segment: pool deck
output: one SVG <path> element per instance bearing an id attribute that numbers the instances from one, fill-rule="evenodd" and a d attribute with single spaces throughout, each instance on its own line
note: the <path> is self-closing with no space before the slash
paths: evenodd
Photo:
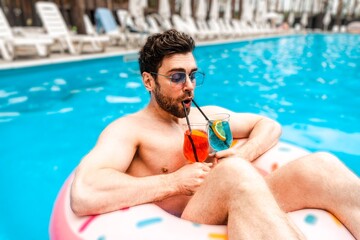
<path id="1" fill-rule="evenodd" d="M 35 53 L 31 54 L 27 53 L 26 55 L 20 53 L 19 57 L 12 61 L 6 61 L 0 58 L 0 70 L 11 69 L 43 65 L 75 61 L 79 61 L 91 59 L 104 58 L 114 56 L 119 56 L 129 54 L 137 54 L 140 48 L 136 48 L 126 49 L 125 47 L 115 46 L 109 45 L 104 53 L 94 52 L 87 48 L 84 49 L 84 53 L 77 55 L 71 55 L 68 53 L 62 53 L 59 51 L 53 51 L 49 57 L 43 58 L 37 57 Z M 208 41 L 197 41 L 197 46 L 210 45 L 227 43 L 260 39 L 287 36 L 297 34 L 304 34 L 304 32 L 300 33 L 295 33 L 291 31 L 279 33 L 274 34 L 252 35 L 240 37 L 239 38 L 223 39 Z"/>

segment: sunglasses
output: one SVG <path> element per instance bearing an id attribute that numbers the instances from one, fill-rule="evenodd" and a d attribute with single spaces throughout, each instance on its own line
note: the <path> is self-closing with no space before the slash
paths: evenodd
<path id="1" fill-rule="evenodd" d="M 151 72 L 152 75 L 157 75 L 165 77 L 169 79 L 170 79 L 171 84 L 178 85 L 183 85 L 186 81 L 187 74 L 184 72 L 175 72 L 168 76 L 157 73 Z M 191 82 L 196 86 L 200 86 L 203 84 L 205 76 L 205 73 L 194 71 L 188 75 Z"/>

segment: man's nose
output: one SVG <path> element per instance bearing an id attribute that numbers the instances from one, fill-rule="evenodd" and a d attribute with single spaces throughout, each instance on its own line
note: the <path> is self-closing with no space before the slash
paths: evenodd
<path id="1" fill-rule="evenodd" d="M 192 82 L 189 76 L 190 75 L 186 75 L 186 78 L 184 84 L 184 89 L 189 90 L 194 90 L 195 86 L 195 82 Z"/>

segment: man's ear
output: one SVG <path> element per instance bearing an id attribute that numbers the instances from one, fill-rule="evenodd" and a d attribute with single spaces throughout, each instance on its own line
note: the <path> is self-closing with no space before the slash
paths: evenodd
<path id="1" fill-rule="evenodd" d="M 142 75 L 142 79 L 145 87 L 150 93 L 154 88 L 155 84 L 154 80 L 155 81 L 153 77 L 150 73 L 146 72 L 143 72 Z"/>

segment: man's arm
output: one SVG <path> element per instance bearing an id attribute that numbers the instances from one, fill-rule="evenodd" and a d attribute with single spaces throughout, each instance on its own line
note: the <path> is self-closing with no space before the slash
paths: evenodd
<path id="1" fill-rule="evenodd" d="M 174 173 L 142 177 L 137 177 L 131 176 L 125 173 L 132 161 L 137 150 L 139 142 L 137 138 L 134 134 L 135 130 L 125 122 L 120 121 L 107 128 L 101 135 L 95 147 L 81 162 L 75 173 L 71 191 L 71 207 L 75 214 L 79 216 L 98 214 L 136 205 L 144 203 L 159 201 L 171 196 L 182 194 L 192 194 L 199 187 L 206 175 L 210 170 L 210 165 L 202 164 L 193 164 L 185 166 Z"/>
<path id="2" fill-rule="evenodd" d="M 244 143 L 241 142 L 232 148 L 236 151 L 236 155 L 241 157 L 250 161 L 254 161 L 255 160 L 274 146 L 279 140 L 281 133 L 281 128 L 280 124 L 275 121 L 263 116 L 252 114 L 240 114 L 236 113 L 231 115 L 232 119 L 230 125 L 234 125 L 234 127 L 231 127 L 233 132 L 234 138 L 244 138 L 244 133 L 246 139 Z M 241 121 L 247 122 L 247 127 L 240 129 L 243 125 L 237 123 Z"/>
<path id="3" fill-rule="evenodd" d="M 224 112 L 230 114 L 230 125 L 234 140 L 235 139 L 244 139 L 243 141 L 239 141 L 236 145 L 229 149 L 217 152 L 214 156 L 219 159 L 224 157 L 237 156 L 251 161 L 255 160 L 275 145 L 278 141 L 281 134 L 281 126 L 275 121 L 263 116 L 254 114 L 244 113 L 236 113 L 220 107 L 211 106 L 204 109 L 209 113 L 219 113 Z"/>

